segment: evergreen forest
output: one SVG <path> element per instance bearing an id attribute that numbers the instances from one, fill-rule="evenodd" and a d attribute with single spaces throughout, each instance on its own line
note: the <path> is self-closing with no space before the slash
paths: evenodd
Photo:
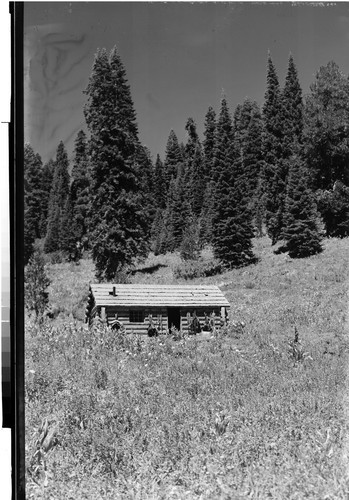
<path id="1" fill-rule="evenodd" d="M 203 137 L 199 137 L 195 117 L 188 117 L 183 126 L 186 132 L 186 143 L 179 142 L 175 130 L 170 130 L 163 159 L 157 152 L 150 152 L 140 141 L 135 108 L 125 69 L 116 46 L 109 54 L 104 48 L 97 51 L 87 86 L 84 113 L 86 125 L 76 136 L 73 154 L 70 161 L 63 141 L 57 145 L 56 157 L 44 164 L 39 154 L 27 143 L 24 148 L 24 228 L 25 264 L 29 261 L 36 247 L 40 246 L 53 260 L 79 261 L 85 252 L 93 258 L 97 280 L 104 281 L 122 279 L 123 272 L 152 251 L 155 255 L 179 251 L 184 264 L 198 260 L 202 249 L 209 245 L 213 251 L 215 269 L 243 267 L 256 261 L 251 240 L 267 234 L 276 252 L 284 252 L 293 258 L 302 258 L 321 252 L 323 238 L 347 237 L 349 233 L 349 79 L 333 60 L 319 69 L 307 94 L 301 90 L 295 61 L 290 54 L 285 80 L 281 83 L 270 53 L 267 58 L 265 98 L 262 106 L 248 97 L 231 112 L 226 95 L 222 95 L 219 110 L 207 103 Z"/>

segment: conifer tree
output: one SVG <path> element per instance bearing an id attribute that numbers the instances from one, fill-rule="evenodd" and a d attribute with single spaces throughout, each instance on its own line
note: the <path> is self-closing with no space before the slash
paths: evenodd
<path id="1" fill-rule="evenodd" d="M 47 253 L 53 252 L 59 250 L 61 246 L 61 223 L 66 201 L 69 191 L 70 178 L 68 170 L 68 156 L 62 141 L 58 144 L 55 166 L 52 187 L 50 195 L 48 216 L 47 231 L 44 247 L 44 251 Z"/>
<path id="2" fill-rule="evenodd" d="M 195 147 L 192 163 L 191 193 L 190 194 L 191 209 L 195 217 L 199 217 L 202 210 L 203 204 L 206 188 L 206 184 L 204 174 L 204 160 L 202 151 L 202 147 L 199 141 L 198 141 Z"/>
<path id="3" fill-rule="evenodd" d="M 164 209 L 158 208 L 156 212 L 152 226 L 151 233 L 152 249 L 155 255 L 165 254 L 168 249 L 168 232 L 167 225 L 165 222 L 167 213 Z"/>
<path id="4" fill-rule="evenodd" d="M 241 159 L 234 147 L 232 122 L 225 97 L 221 103 L 221 108 L 216 131 L 216 140 L 214 168 L 213 172 L 215 185 L 214 204 L 214 211 L 212 221 L 212 228 L 213 236 L 212 240 L 214 255 L 226 265 L 232 267 L 237 267 L 250 263 L 253 259 L 252 244 L 253 230 L 248 196 L 246 194 L 247 187 Z"/>
<path id="5" fill-rule="evenodd" d="M 282 115 L 283 137 L 283 157 L 287 158 L 295 154 L 298 147 L 302 140 L 303 126 L 303 105 L 302 92 L 298 78 L 298 73 L 292 55 L 289 56 L 288 68 L 284 87 L 281 94 Z"/>
<path id="6" fill-rule="evenodd" d="M 148 248 L 146 238 L 148 231 L 148 220 L 143 210 L 144 200 L 140 173 L 137 167 L 138 131 L 135 112 L 130 89 L 123 64 L 115 47 L 108 56 L 105 49 L 99 50 L 96 55 L 86 92 L 87 100 L 84 110 L 86 122 L 91 136 L 90 143 L 92 171 L 91 230 L 91 240 L 92 252 L 98 278 L 110 280 L 125 266 L 131 264 L 135 258 L 146 255 Z"/>
<path id="7" fill-rule="evenodd" d="M 201 214 L 199 220 L 199 232 L 200 242 L 201 246 L 212 243 L 213 227 L 214 203 L 215 189 L 215 184 L 212 180 L 207 183 L 204 196 L 202 209 Z"/>
<path id="8" fill-rule="evenodd" d="M 180 170 L 176 179 L 172 179 L 170 185 L 168 196 L 168 202 L 165 216 L 165 220 L 167 235 L 167 251 L 173 251 L 179 248 L 181 244 L 183 236 L 183 231 L 192 216 L 191 208 L 189 202 L 186 197 L 183 182 L 184 177 L 183 172 Z"/>
<path id="9" fill-rule="evenodd" d="M 268 234 L 272 240 L 272 244 L 276 243 L 280 237 L 283 224 L 283 206 L 280 194 L 285 188 L 282 178 L 282 128 L 281 99 L 279 83 L 276 71 L 270 55 L 268 53 L 267 78 L 267 86 L 263 111 L 264 131 L 262 148 L 264 161 L 263 176 L 263 182 L 265 209 L 265 217 Z"/>
<path id="10" fill-rule="evenodd" d="M 312 173 L 312 183 L 313 189 L 332 190 L 335 182 L 339 181 L 349 187 L 349 147 L 348 140 L 349 118 L 349 79 L 340 70 L 336 62 L 330 61 L 326 66 L 322 66 L 316 74 L 315 82 L 310 87 L 311 92 L 306 98 L 304 117 L 304 143 L 307 163 Z"/>
<path id="11" fill-rule="evenodd" d="M 165 155 L 164 168 L 165 166 L 166 185 L 168 191 L 171 180 L 176 178 L 178 174 L 178 170 L 183 167 L 183 162 L 184 158 L 175 133 L 173 130 L 171 130 L 169 136 L 166 147 Z"/>
<path id="12" fill-rule="evenodd" d="M 216 114 L 213 108 L 210 106 L 207 112 L 205 117 L 204 132 L 203 151 L 204 155 L 204 169 L 205 185 L 211 180 L 212 174 L 213 165 L 214 157 L 215 139 L 216 121 Z"/>
<path id="13" fill-rule="evenodd" d="M 184 185 L 185 195 L 191 206 L 191 210 L 195 216 L 199 216 L 202 206 L 205 187 L 204 169 L 202 149 L 197 132 L 195 122 L 191 117 L 187 121 L 185 128 L 188 135 L 188 139 L 185 148 L 185 162 Z"/>
<path id="14" fill-rule="evenodd" d="M 200 251 L 200 247 L 199 228 L 197 218 L 193 217 L 188 220 L 185 228 L 183 229 L 182 240 L 180 247 L 180 255 L 181 259 L 186 261 L 191 260 L 198 260 Z"/>
<path id="15" fill-rule="evenodd" d="M 70 190 L 67 198 L 64 209 L 62 213 L 60 227 L 60 249 L 67 254 L 67 260 L 70 261 L 74 260 L 75 261 L 79 260 L 80 256 L 80 252 L 79 250 L 81 243 L 81 239 L 80 234 L 81 228 L 78 226 L 74 211 L 74 205 L 72 199 L 72 194 Z"/>
<path id="16" fill-rule="evenodd" d="M 136 159 L 137 163 L 138 175 L 139 175 L 142 193 L 144 194 L 144 202 L 143 209 L 149 222 L 149 229 L 155 217 L 157 206 L 154 194 L 154 168 L 150 151 L 146 146 L 139 145 L 137 149 Z M 148 235 L 150 237 L 150 230 Z"/>
<path id="17" fill-rule="evenodd" d="M 203 161 L 205 186 L 202 203 L 202 207 L 199 222 L 199 233 L 201 245 L 209 244 L 212 240 L 212 219 L 214 211 L 214 200 L 215 184 L 213 180 L 213 176 L 215 152 L 216 122 L 216 113 L 210 105 L 206 114 L 205 119 L 204 131 L 203 152 L 204 159 Z"/>
<path id="18" fill-rule="evenodd" d="M 224 171 L 227 165 L 232 165 L 233 161 L 232 151 L 233 131 L 232 121 L 227 102 L 224 96 L 221 101 L 221 106 L 216 128 L 215 131 L 215 141 L 214 156 L 212 174 L 212 180 L 216 182 L 218 181 L 222 168 Z"/>
<path id="19" fill-rule="evenodd" d="M 255 201 L 257 188 L 262 168 L 262 135 L 263 127 L 261 115 L 258 104 L 256 102 L 246 98 L 242 105 L 238 105 L 234 114 L 234 140 L 235 148 L 240 155 L 243 167 L 246 177 L 247 195 L 251 200 L 251 205 L 252 211 Z"/>
<path id="20" fill-rule="evenodd" d="M 41 210 L 40 233 L 41 237 L 45 237 L 47 230 L 47 224 L 49 204 L 50 194 L 52 186 L 55 163 L 51 158 L 47 163 L 44 164 L 42 172 L 42 187 Z"/>
<path id="21" fill-rule="evenodd" d="M 50 281 L 46 274 L 44 258 L 41 252 L 37 250 L 32 255 L 25 270 L 25 306 L 28 311 L 35 313 L 35 319 L 40 321 L 47 307 L 49 302 L 47 289 L 50 283 Z"/>
<path id="22" fill-rule="evenodd" d="M 216 189 L 215 208 L 213 219 L 213 248 L 215 257 L 219 259 L 228 267 L 240 267 L 251 263 L 255 260 L 252 249 L 253 229 L 251 211 L 249 204 L 249 199 L 246 195 L 247 186 L 242 163 L 241 158 L 235 151 L 235 157 L 232 164 L 227 163 L 221 168 L 218 181 L 220 189 Z M 230 156 L 233 157 L 233 151 Z"/>
<path id="23" fill-rule="evenodd" d="M 160 158 L 159 154 L 157 154 L 154 170 L 154 184 L 153 193 L 155 200 L 157 206 L 163 210 L 166 206 L 166 185 L 165 172 L 163 163 Z"/>
<path id="24" fill-rule="evenodd" d="M 326 232 L 326 236 L 339 237 L 349 237 L 349 187 L 345 186 L 341 181 L 336 181 L 332 190 L 320 190 L 316 191 L 318 207 L 325 225 Z"/>
<path id="25" fill-rule="evenodd" d="M 84 131 L 80 130 L 77 135 L 75 142 L 74 157 L 72 171 L 72 181 L 70 189 L 70 197 L 69 202 L 66 206 L 71 215 L 65 214 L 65 219 L 69 222 L 68 217 L 71 217 L 70 223 L 71 227 L 71 231 L 74 231 L 75 237 L 75 243 L 85 241 L 86 244 L 89 222 L 90 198 L 90 186 L 89 169 L 88 148 L 86 135 Z"/>
<path id="26" fill-rule="evenodd" d="M 290 257 L 306 257 L 318 253 L 322 251 L 320 230 L 319 225 L 319 213 L 318 215 L 314 196 L 309 187 L 309 176 L 303 161 L 295 154 L 290 160 L 290 172 L 286 200 L 284 222 L 285 220 L 285 227 L 282 235 L 286 242 L 286 247 L 289 253 Z"/>
<path id="27" fill-rule="evenodd" d="M 36 238 L 42 237 L 41 230 L 42 206 L 43 191 L 42 184 L 43 176 L 42 163 L 40 155 L 34 152 L 30 144 L 25 144 L 24 151 L 24 199 L 25 221 L 26 238 L 29 256 L 31 252 L 29 248 Z"/>
<path id="28" fill-rule="evenodd" d="M 348 141 L 349 119 L 349 80 L 340 70 L 336 62 L 330 61 L 327 65 L 320 68 L 316 75 L 315 81 L 311 86 L 311 92 L 306 98 L 304 114 L 304 148 L 307 165 L 311 173 L 312 189 L 317 191 L 318 205 L 325 223 L 326 235 L 345 237 L 348 233 L 349 218 L 347 209 L 348 197 L 345 189 L 349 187 L 349 146 Z"/>

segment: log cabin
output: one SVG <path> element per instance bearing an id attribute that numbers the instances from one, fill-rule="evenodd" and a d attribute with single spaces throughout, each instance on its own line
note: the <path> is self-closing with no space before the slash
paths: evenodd
<path id="1" fill-rule="evenodd" d="M 202 327 L 209 317 L 212 328 L 219 327 L 226 322 L 230 305 L 228 301 L 219 288 L 213 285 L 158 285 L 136 284 L 104 284 L 90 284 L 88 303 L 86 310 L 86 322 L 92 325 L 97 321 L 106 324 L 107 326 L 125 329 L 127 333 L 147 334 L 150 326 L 153 325 L 156 329 L 158 334 L 167 334 L 173 326 L 183 333 L 190 333 L 194 318 L 197 317 Z"/>

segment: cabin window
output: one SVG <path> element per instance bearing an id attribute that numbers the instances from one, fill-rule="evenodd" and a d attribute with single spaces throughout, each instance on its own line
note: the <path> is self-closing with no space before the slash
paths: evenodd
<path id="1" fill-rule="evenodd" d="M 143 323 L 144 321 L 144 311 L 142 310 L 133 310 L 129 312 L 129 319 L 130 323 Z"/>

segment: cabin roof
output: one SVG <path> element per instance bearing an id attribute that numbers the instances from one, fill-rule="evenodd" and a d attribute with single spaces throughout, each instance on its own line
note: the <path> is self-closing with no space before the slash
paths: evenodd
<path id="1" fill-rule="evenodd" d="M 96 306 L 140 306 L 149 307 L 153 306 L 182 307 L 229 307 L 230 304 L 218 287 L 214 285 L 166 285 L 126 284 L 90 284 L 90 292 L 93 296 L 94 300 Z M 115 286 L 115 295 L 112 293 Z"/>

